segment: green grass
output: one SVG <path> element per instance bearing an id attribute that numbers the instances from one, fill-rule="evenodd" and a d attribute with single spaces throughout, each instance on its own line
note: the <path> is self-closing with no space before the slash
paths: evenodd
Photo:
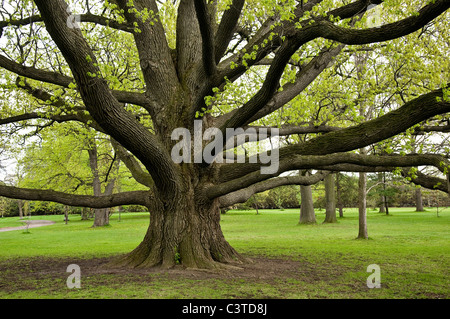
<path id="1" fill-rule="evenodd" d="M 297 262 L 297 268 L 287 274 L 260 279 L 256 276 L 241 276 L 237 273 L 226 277 L 207 275 L 201 273 L 185 275 L 171 272 L 125 273 L 119 274 L 103 273 L 82 278 L 82 289 L 71 290 L 64 286 L 68 275 L 64 273 L 23 276 L 27 268 L 33 269 L 32 261 L 37 258 L 82 258 L 105 257 L 128 252 L 137 246 L 145 234 L 149 221 L 149 213 L 122 213 L 122 221 L 117 221 L 118 215 L 112 215 L 109 227 L 91 228 L 92 221 L 81 221 L 79 216 L 70 216 L 69 225 L 64 225 L 63 216 L 35 216 L 31 219 L 47 219 L 56 221 L 55 225 L 30 229 L 30 234 L 25 234 L 21 231 L 0 232 L 0 298 L 445 298 L 449 297 L 449 270 L 450 209 L 441 210 L 437 218 L 435 208 L 424 212 L 416 212 L 410 208 L 391 208 L 389 216 L 368 210 L 368 226 L 369 240 L 355 240 L 358 230 L 358 218 L 356 209 L 346 209 L 336 224 L 321 224 L 325 213 L 317 211 L 317 225 L 298 225 L 299 210 L 260 210 L 257 216 L 254 211 L 230 211 L 222 217 L 222 228 L 229 243 L 239 252 L 254 258 L 276 259 Z M 369 264 L 380 265 L 382 289 L 367 289 L 366 280 L 369 275 L 366 270 Z M 17 218 L 2 218 L 0 222 L 0 227 L 21 226 Z M 15 265 L 19 265 L 22 272 L 19 276 Z"/>
<path id="2" fill-rule="evenodd" d="M 25 235 L 23 230 L 12 231 L 0 233 L 0 258 L 44 256 L 61 256 L 84 257 L 106 256 L 125 252 L 134 249 L 144 235 L 149 223 L 149 213 L 127 213 L 121 215 L 121 222 L 118 221 L 118 214 L 110 217 L 110 226 L 95 228 L 91 228 L 93 220 L 83 220 L 77 215 L 69 215 L 69 223 L 65 224 L 63 215 L 31 216 L 32 220 L 42 219 L 56 221 L 53 225 L 37 228 L 30 228 L 29 232 L 34 236 Z M 14 227 L 22 225 L 18 217 L 0 219 L 0 227 Z"/>

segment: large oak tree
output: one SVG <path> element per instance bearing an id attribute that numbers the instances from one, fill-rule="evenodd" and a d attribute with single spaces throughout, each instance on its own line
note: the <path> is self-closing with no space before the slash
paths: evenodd
<path id="1" fill-rule="evenodd" d="M 280 124 L 280 135 L 315 133 L 315 138 L 281 147 L 278 151 L 278 171 L 268 174 L 261 173 L 261 168 L 267 166 L 256 153 L 244 163 L 215 162 L 177 163 L 171 157 L 172 148 L 179 142 L 172 139 L 172 132 L 178 128 L 186 128 L 194 138 L 195 120 L 201 120 L 203 131 L 217 127 L 224 135 L 227 129 L 248 128 L 257 123 L 256 132 L 262 132 L 260 121 L 285 108 L 319 76 L 346 48 L 394 40 L 424 29 L 445 14 L 450 6 L 450 0 L 421 1 L 420 9 L 381 26 L 369 27 L 356 23 L 375 5 L 384 5 L 382 0 L 356 0 L 345 5 L 338 1 L 269 1 L 267 8 L 258 2 L 230 1 L 180 0 L 170 7 L 152 0 L 119 0 L 106 3 L 98 13 L 88 6 L 77 22 L 65 0 L 34 0 L 38 13 L 23 11 L 18 16 L 0 22 L 0 30 L 27 28 L 55 47 L 50 53 L 64 60 L 59 68 L 41 67 L 39 63 L 27 66 L 25 57 L 17 61 L 6 55 L 0 55 L 0 67 L 19 77 L 16 86 L 9 86 L 10 92 L 25 90 L 37 100 L 44 101 L 51 111 L 22 109 L 20 114 L 2 115 L 1 125 L 39 119 L 58 122 L 71 121 L 81 122 L 109 136 L 117 153 L 139 183 L 147 186 L 148 190 L 126 192 L 105 196 L 74 195 L 51 190 L 27 189 L 0 185 L 0 195 L 14 198 L 60 202 L 69 205 L 102 208 L 128 204 L 146 205 L 151 213 L 149 228 L 141 244 L 134 250 L 116 261 L 120 265 L 147 267 L 159 265 L 169 267 L 180 261 L 186 267 L 211 268 L 228 267 L 227 263 L 244 262 L 245 258 L 233 249 L 224 238 L 220 226 L 220 208 L 244 201 L 254 193 L 289 184 L 309 185 L 323 178 L 322 174 L 303 176 L 279 176 L 285 172 L 311 169 L 333 171 L 380 171 L 400 167 L 433 166 L 448 175 L 448 160 L 439 154 L 365 155 L 352 152 L 390 138 L 428 120 L 450 112 L 447 82 L 405 100 L 386 114 L 350 127 Z M 123 57 L 108 55 L 108 47 L 99 50 L 95 45 L 108 37 L 80 28 L 78 24 L 99 26 L 125 36 L 116 40 L 129 50 L 131 37 L 135 64 L 115 60 Z M 217 98 L 227 97 L 227 91 L 233 84 L 248 85 L 248 71 L 261 66 L 267 66 L 259 87 L 247 86 L 245 94 L 252 93 L 245 101 L 228 106 L 217 112 Z M 121 81 L 114 81 L 107 66 L 116 64 L 124 65 Z M 300 51 L 316 49 L 314 55 L 300 63 L 296 58 Z M 289 81 L 282 81 L 287 72 L 294 70 L 294 77 Z M 54 95 L 55 87 L 61 88 L 65 92 Z M 440 185 L 448 187 L 447 182 L 441 178 Z M 211 146 L 208 141 L 203 141 L 203 148 Z M 76 102 L 69 110 L 68 101 Z M 420 175 L 417 180 L 430 181 Z M 64 96 L 71 90 L 74 96 Z M 28 81 L 36 86 L 27 86 Z"/>

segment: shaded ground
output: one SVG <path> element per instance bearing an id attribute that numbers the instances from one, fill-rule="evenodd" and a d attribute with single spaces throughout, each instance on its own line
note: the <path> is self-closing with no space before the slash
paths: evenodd
<path id="1" fill-rule="evenodd" d="M 46 220 L 22 220 L 21 223 L 25 224 L 26 225 L 15 227 L 4 227 L 0 228 L 0 232 L 11 231 L 16 230 L 20 230 L 29 228 L 33 228 L 46 226 L 51 225 L 55 223 L 54 221 Z"/>
<path id="2" fill-rule="evenodd" d="M 104 267 L 110 258 L 77 259 L 73 258 L 48 258 L 44 257 L 18 258 L 0 261 L 0 299 L 9 298 L 89 298 L 98 299 L 103 298 L 112 299 L 191 299 L 195 298 L 206 299 L 262 299 L 273 298 L 277 299 L 336 298 L 409 298 L 444 299 L 449 298 L 448 291 L 433 293 L 425 287 L 416 287 L 406 294 L 404 285 L 397 285 L 382 281 L 382 289 L 369 289 L 366 283 L 367 273 L 355 266 L 337 267 L 331 263 L 325 264 L 312 264 L 305 260 L 294 260 L 286 258 L 266 258 L 260 257 L 252 257 L 253 263 L 242 265 L 240 270 L 216 271 L 191 270 L 178 267 L 170 269 L 112 269 Z M 81 289 L 68 289 L 67 280 L 71 273 L 66 270 L 69 264 L 77 264 L 81 270 Z"/>
<path id="3" fill-rule="evenodd" d="M 82 271 L 82 276 L 89 277 L 97 275 L 116 275 L 118 281 L 125 279 L 120 277 L 125 275 L 127 280 L 134 280 L 129 276 L 136 276 L 141 281 L 143 276 L 163 274 L 172 279 L 188 278 L 215 279 L 224 279 L 235 278 L 269 280 L 288 276 L 303 277 L 308 280 L 317 280 L 318 273 L 316 269 L 304 262 L 294 261 L 286 259 L 278 259 L 252 258 L 252 263 L 241 265 L 235 265 L 241 269 L 234 270 L 222 271 L 186 269 L 180 266 L 169 269 L 153 268 L 137 269 L 103 267 L 112 259 L 110 258 L 76 259 L 72 258 L 57 258 L 36 257 L 32 258 L 19 258 L 6 261 L 0 261 L 0 273 L 3 274 L 0 283 L 0 288 L 4 289 L 5 281 L 11 282 L 29 277 L 49 276 L 62 277 L 66 278 L 70 275 L 66 271 L 68 265 L 73 264 L 77 264 Z"/>
<path id="4" fill-rule="evenodd" d="M 92 290 L 101 287 L 106 290 L 112 287 L 120 287 L 133 286 L 137 289 L 141 287 L 153 287 L 158 290 L 160 286 L 166 287 L 174 284 L 173 289 L 185 289 L 194 283 L 199 290 L 199 285 L 206 284 L 205 289 L 226 289 L 221 287 L 237 285 L 239 287 L 253 285 L 262 287 L 259 292 L 240 292 L 235 289 L 227 295 L 224 290 L 220 298 L 283 298 L 291 295 L 285 283 L 294 280 L 303 284 L 326 280 L 332 280 L 335 274 L 323 271 L 306 262 L 283 259 L 252 258 L 253 262 L 245 265 L 238 265 L 241 269 L 229 271 L 213 271 L 184 269 L 180 266 L 169 269 L 152 268 L 148 269 L 112 269 L 103 267 L 111 259 L 107 258 L 81 259 L 34 257 L 36 258 L 22 258 L 0 261 L 0 299 L 2 293 L 7 295 L 36 290 L 49 290 L 57 293 L 57 290 L 68 291 L 66 281 L 70 274 L 66 271 L 69 264 L 77 264 L 81 270 L 81 279 L 83 288 Z M 182 298 L 215 298 L 210 295 L 198 296 L 190 295 L 188 290 L 184 295 L 176 295 Z M 268 287 L 278 287 L 276 293 L 265 295 L 264 290 Z M 286 289 L 285 296 L 277 295 L 283 285 Z M 150 298 L 156 297 L 148 291 Z"/>

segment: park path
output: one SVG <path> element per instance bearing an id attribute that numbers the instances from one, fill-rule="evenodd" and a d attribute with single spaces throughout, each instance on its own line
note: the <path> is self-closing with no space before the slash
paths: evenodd
<path id="1" fill-rule="evenodd" d="M 33 228 L 51 225 L 55 223 L 54 221 L 44 220 L 24 220 L 20 222 L 27 223 L 28 223 L 28 229 Z M 0 228 L 0 232 L 1 232 L 26 229 L 27 226 L 25 224 L 24 226 L 12 227 L 6 227 Z"/>

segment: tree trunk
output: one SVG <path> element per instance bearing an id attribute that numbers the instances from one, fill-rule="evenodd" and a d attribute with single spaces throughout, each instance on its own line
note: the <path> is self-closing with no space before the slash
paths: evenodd
<path id="1" fill-rule="evenodd" d="M 367 211 L 366 204 L 366 193 L 367 177 L 366 173 L 359 173 L 359 186 L 358 190 L 359 210 L 359 228 L 358 239 L 368 239 L 367 224 L 367 219 L 366 215 Z"/>
<path id="2" fill-rule="evenodd" d="M 65 224 L 68 224 L 69 219 L 68 218 L 68 207 L 69 206 L 65 205 L 64 214 L 65 217 L 64 218 Z"/>
<path id="3" fill-rule="evenodd" d="M 93 175 L 93 190 L 95 196 L 110 195 L 112 194 L 115 182 L 115 179 L 112 179 L 105 188 L 104 192 L 102 195 L 101 184 L 99 175 L 98 162 L 98 157 L 97 148 L 95 144 L 95 140 L 93 140 L 88 150 L 90 167 Z M 102 209 L 94 209 L 94 222 L 92 227 L 96 227 L 109 225 L 110 208 L 106 208 Z M 119 162 L 117 160 L 116 165 L 116 169 L 118 169 Z"/>
<path id="4" fill-rule="evenodd" d="M 335 183 L 335 179 L 334 174 L 330 174 L 325 177 L 324 183 L 325 181 L 325 186 L 326 208 L 326 214 L 325 219 L 323 223 L 335 223 L 337 222 L 336 215 L 336 202 Z"/>
<path id="5" fill-rule="evenodd" d="M 81 211 L 81 220 L 88 220 L 89 218 L 89 212 L 88 208 L 84 207 L 83 207 Z"/>
<path id="6" fill-rule="evenodd" d="M 314 224 L 316 223 L 316 219 L 313 204 L 312 192 L 312 188 L 310 185 L 306 186 L 304 185 L 300 185 L 301 199 L 300 215 L 300 219 L 299 223 L 302 224 Z"/>
<path id="7" fill-rule="evenodd" d="M 20 219 L 23 219 L 23 202 L 22 200 L 18 200 L 18 204 L 19 214 Z"/>
<path id="8" fill-rule="evenodd" d="M 380 197 L 380 202 L 379 213 L 385 213 L 385 196 L 383 195 L 381 196 Z"/>
<path id="9" fill-rule="evenodd" d="M 110 210 L 109 208 L 106 208 L 102 209 L 95 209 L 94 212 L 94 222 L 92 227 L 106 226 L 109 225 L 109 220 Z"/>
<path id="10" fill-rule="evenodd" d="M 416 188 L 415 191 L 416 210 L 416 211 L 421 212 L 425 211 L 424 210 L 423 204 L 423 200 L 422 195 L 421 188 Z"/>
<path id="11" fill-rule="evenodd" d="M 386 209 L 385 211 L 386 204 L 385 203 L 385 198 L 384 193 L 380 195 L 379 202 L 380 200 L 379 209 L 379 213 L 385 213 Z M 376 175 L 378 176 L 378 180 L 380 183 L 384 183 L 383 172 L 380 172 Z M 383 193 L 385 189 L 385 184 L 383 184 Z"/>
<path id="12" fill-rule="evenodd" d="M 343 209 L 342 194 L 341 183 L 340 185 L 341 179 L 341 173 L 337 173 L 336 176 L 336 186 L 337 204 L 339 212 L 339 216 L 340 218 L 344 217 L 343 214 Z"/>
<path id="13" fill-rule="evenodd" d="M 383 172 L 383 188 L 384 192 L 383 197 L 384 202 L 385 210 L 386 215 L 389 215 L 389 211 L 388 202 L 386 194 L 386 174 L 387 173 Z"/>
<path id="14" fill-rule="evenodd" d="M 150 214 L 150 224 L 144 239 L 139 246 L 130 253 L 113 262 L 112 265 L 117 266 L 146 267 L 162 266 L 164 268 L 169 268 L 179 264 L 188 268 L 200 268 L 209 269 L 234 268 L 228 263 L 240 263 L 248 260 L 239 255 L 224 238 L 220 225 L 220 208 L 217 200 L 213 202 L 196 199 L 192 191 L 186 191 L 178 199 L 172 198 L 168 200 L 152 199 L 152 204 L 149 208 Z"/>

